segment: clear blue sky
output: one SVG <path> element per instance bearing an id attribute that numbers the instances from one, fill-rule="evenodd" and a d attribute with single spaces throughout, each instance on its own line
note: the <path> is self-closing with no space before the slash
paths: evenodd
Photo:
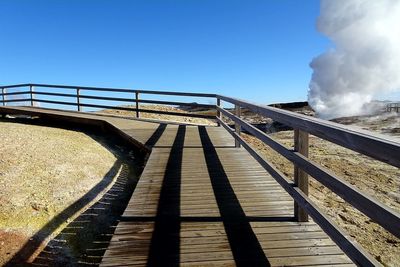
<path id="1" fill-rule="evenodd" d="M 319 12 L 319 0 L 275 0 L 265 1 L 180 0 L 144 1 L 60 0 L 0 0 L 0 84 L 9 84 L 30 82 L 41 83 L 120 87 L 160 90 L 214 92 L 230 95 L 260 103 L 305 100 L 311 73 L 309 63 L 313 57 L 321 53 L 330 46 L 330 42 L 316 31 L 315 22 Z"/>

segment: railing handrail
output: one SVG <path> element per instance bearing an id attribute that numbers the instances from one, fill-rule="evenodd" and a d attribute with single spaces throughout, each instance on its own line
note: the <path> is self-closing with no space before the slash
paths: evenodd
<path id="1" fill-rule="evenodd" d="M 316 207 L 299 185 L 290 181 L 241 138 L 240 132 L 241 126 L 257 138 L 293 163 L 297 168 L 313 177 L 339 196 L 372 219 L 394 235 L 399 237 L 400 214 L 354 187 L 316 163 L 308 159 L 306 154 L 288 149 L 265 134 L 240 118 L 241 108 L 245 108 L 257 114 L 267 117 L 291 127 L 297 131 L 311 134 L 336 144 L 350 149 L 396 167 L 400 167 L 400 144 L 398 140 L 371 132 L 324 120 L 268 106 L 260 105 L 232 97 L 215 94 L 192 93 L 112 88 L 38 84 L 22 84 L 18 85 L 0 86 L 1 89 L 21 87 L 30 86 L 30 91 L 25 92 L 2 94 L 3 98 L 0 102 L 33 101 L 48 103 L 72 105 L 101 108 L 121 109 L 131 111 L 209 118 L 213 118 L 229 132 L 235 139 L 237 146 L 242 145 L 275 179 L 294 199 L 301 209 L 305 210 L 354 261 L 364 266 L 372 266 L 378 263 L 366 253 L 356 244 Z M 128 100 L 136 103 L 136 108 L 126 107 L 113 107 L 96 104 L 79 103 L 80 98 L 120 101 L 128 99 L 121 98 L 80 95 L 78 90 L 86 90 L 135 93 L 136 97 Z M 139 108 L 138 103 L 156 103 L 160 104 L 181 105 L 189 105 L 215 108 L 217 112 L 217 117 L 210 115 L 179 113 L 164 111 L 146 110 Z M 154 100 L 142 100 L 138 97 L 140 93 L 166 95 L 211 97 L 216 98 L 217 105 L 200 104 Z M 65 88 L 77 90 L 77 95 L 71 94 L 40 92 L 33 91 L 32 87 L 42 87 Z M 38 99 L 33 99 L 34 94 L 43 95 L 77 97 L 77 103 Z M 31 98 L 19 100 L 12 100 L 4 101 L 4 95 L 18 95 L 30 92 Z M 235 115 L 222 107 L 221 100 L 235 105 Z M 222 119 L 221 114 L 235 122 L 235 130 L 231 129 Z"/>
<path id="2" fill-rule="evenodd" d="M 216 97 L 223 100 L 250 110 L 256 113 L 270 118 L 293 128 L 302 130 L 326 140 L 381 161 L 400 168 L 400 142 L 389 137 L 377 134 L 370 131 L 354 129 L 345 125 L 320 119 L 313 117 L 272 107 L 259 105 L 235 98 L 219 95 Z"/>
<path id="3" fill-rule="evenodd" d="M 235 98 L 216 94 L 193 93 L 162 91 L 126 89 L 116 88 L 77 86 L 57 85 L 29 83 L 25 84 L 21 84 L 0 86 L 0 88 L 35 87 L 42 87 L 86 90 L 120 92 L 157 94 L 168 95 L 214 97 L 248 109 L 263 116 L 271 118 L 295 129 L 299 129 L 329 141 L 397 167 L 400 167 L 400 142 L 396 140 L 369 131 L 354 129 L 345 125 L 340 124 L 272 107 L 255 104 L 250 102 Z M 189 105 L 203 107 L 214 107 L 214 105 L 164 101 L 165 104 L 178 105 Z M 156 102 L 163 105 L 163 101 L 155 100 L 137 100 L 141 103 L 149 103 Z M 65 96 L 64 94 L 43 92 L 37 92 L 38 95 L 43 94 Z M 111 100 L 122 101 L 124 98 L 113 98 L 104 97 L 104 100 Z M 4 93 L 4 95 L 13 95 L 24 94 L 25 92 Z M 80 98 L 97 99 L 96 97 L 81 95 Z M 125 100 L 133 100 L 128 98 Z"/>
<path id="4" fill-rule="evenodd" d="M 380 264 L 367 253 L 341 230 L 334 222 L 324 215 L 300 188 L 300 184 L 294 183 L 289 180 L 266 160 L 240 136 L 240 128 L 244 128 L 254 136 L 293 163 L 295 167 L 308 174 L 344 199 L 348 203 L 362 212 L 397 237 L 400 237 L 400 214 L 392 209 L 357 189 L 334 174 L 310 160 L 299 152 L 287 148 L 271 138 L 266 134 L 240 118 L 241 108 L 245 108 L 257 114 L 267 117 L 291 127 L 297 131 L 302 131 L 351 149 L 397 167 L 400 167 L 400 143 L 396 140 L 367 131 L 358 131 L 347 126 L 276 108 L 254 104 L 246 101 L 217 94 L 217 110 L 218 114 L 217 121 L 249 152 L 294 199 L 298 210 L 310 215 L 321 227 L 343 250 L 352 260 L 362 266 L 375 266 Z M 235 115 L 220 106 L 221 100 L 228 102 L 235 105 Z M 235 130 L 231 129 L 222 119 L 221 114 L 235 122 Z"/>
<path id="5" fill-rule="evenodd" d="M 69 85 L 64 85 L 44 84 L 29 83 L 25 84 L 20 84 L 0 86 L 0 88 L 13 88 L 33 86 L 36 87 L 54 88 L 69 89 L 76 89 L 96 91 L 122 92 L 129 93 L 153 94 L 164 95 L 188 96 L 195 97 L 204 97 L 215 98 L 217 94 L 203 93 L 193 93 L 173 91 L 163 91 L 149 90 L 137 89 L 121 88 L 99 87 L 80 86 L 76 85 L 71 86 Z"/>
<path id="6" fill-rule="evenodd" d="M 26 102 L 30 101 L 33 107 L 33 103 L 42 103 L 64 105 L 77 107 L 78 111 L 82 111 L 82 107 L 112 109 L 116 109 L 136 112 L 136 117 L 140 118 L 140 112 L 162 114 L 166 115 L 190 117 L 209 119 L 215 119 L 215 116 L 209 115 L 198 114 L 190 112 L 184 113 L 172 111 L 162 111 L 140 108 L 139 103 L 156 104 L 178 106 L 187 106 L 199 108 L 209 108 L 214 109 L 217 107 L 213 104 L 208 104 L 192 103 L 177 101 L 169 101 L 142 99 L 138 98 L 140 94 L 166 95 L 190 97 L 215 98 L 217 94 L 179 92 L 131 89 L 119 88 L 93 87 L 84 86 L 58 85 L 31 83 L 20 84 L 0 86 L 0 95 L 2 98 L 0 101 L 3 105 L 13 102 Z M 88 99 L 106 101 L 118 101 L 122 102 L 135 103 L 137 107 L 117 107 L 109 105 L 82 103 L 81 99 Z M 81 94 L 82 89 L 84 91 L 102 91 L 116 93 L 129 93 L 135 96 L 133 97 L 115 97 L 95 96 L 88 94 Z M 71 89 L 77 91 L 74 93 L 62 93 L 38 91 L 32 89 L 35 88 Z M 34 97 L 42 95 L 47 96 L 55 96 L 72 98 L 76 98 L 76 102 L 70 102 L 57 100 L 37 98 Z M 17 92 L 5 92 L 6 89 L 20 88 L 18 87 L 29 87 L 29 91 Z M 5 99 L 6 96 L 19 95 L 23 95 L 25 94 L 29 94 L 30 98 L 18 99 Z"/>
<path id="7" fill-rule="evenodd" d="M 384 227 L 395 235 L 400 237 L 400 228 L 395 226 L 400 225 L 400 214 L 383 204 L 357 189 L 356 187 L 344 181 L 326 169 L 295 151 L 286 148 L 285 146 L 274 140 L 266 134 L 250 124 L 244 121 L 230 112 L 218 107 L 216 108 L 230 119 L 248 131 L 254 136 L 273 149 L 281 155 L 304 170 L 318 181 L 327 187 L 341 197 L 350 204 Z"/>

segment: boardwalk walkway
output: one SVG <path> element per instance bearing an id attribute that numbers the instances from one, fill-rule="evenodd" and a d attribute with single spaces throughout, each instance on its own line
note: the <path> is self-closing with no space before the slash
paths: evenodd
<path id="1" fill-rule="evenodd" d="M 93 115 L 83 113 L 48 110 L 33 108 L 0 108 L 0 113 L 20 113 L 51 117 L 61 120 L 78 121 L 88 123 L 102 123 L 106 122 L 139 145 L 149 148 L 151 152 L 141 177 L 102 260 L 101 266 L 234 266 L 352 266 L 352 262 L 314 222 L 298 223 L 293 220 L 293 200 L 269 174 L 243 148 L 235 148 L 233 138 L 222 127 L 179 125 L 156 123 Z"/>

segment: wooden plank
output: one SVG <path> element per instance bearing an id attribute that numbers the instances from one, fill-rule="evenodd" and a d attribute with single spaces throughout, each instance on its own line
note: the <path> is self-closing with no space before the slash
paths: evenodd
<path id="1" fill-rule="evenodd" d="M 76 97 L 77 105 L 77 109 L 80 113 L 82 110 L 82 106 L 80 102 L 80 90 L 78 87 L 76 90 Z"/>
<path id="2" fill-rule="evenodd" d="M 225 127 L 230 134 L 240 141 L 242 145 L 257 161 L 260 165 L 264 167 L 266 171 L 274 177 L 277 182 L 288 192 L 301 207 L 305 209 L 308 213 L 321 227 L 336 243 L 340 247 L 345 251 L 348 256 L 357 263 L 366 266 L 375 266 L 380 265 L 373 257 L 366 252 L 330 219 L 320 211 L 304 193 L 296 187 L 294 187 L 292 182 L 268 162 L 246 142 L 238 135 L 234 132 L 222 121 L 219 122 Z"/>
<path id="3" fill-rule="evenodd" d="M 2 102 L 4 103 L 19 102 L 30 102 L 31 100 L 31 98 L 26 98 L 22 99 L 6 99 Z"/>
<path id="4" fill-rule="evenodd" d="M 2 98 L 2 105 L 5 106 L 5 99 L 6 101 L 5 97 L 6 89 L 5 88 L 1 88 Z"/>
<path id="5" fill-rule="evenodd" d="M 242 127 L 258 138 L 266 144 L 286 158 L 291 161 L 314 178 L 330 189 L 356 208 L 378 223 L 397 237 L 400 237 L 400 228 L 397 226 L 400 225 L 400 214 L 392 209 L 357 189 L 356 187 L 343 180 L 328 170 L 315 163 L 300 153 L 294 152 L 277 142 L 253 126 L 243 121 L 231 113 L 224 110 L 223 113 L 231 119 L 242 125 Z"/>
<path id="6" fill-rule="evenodd" d="M 31 105 L 33 108 L 34 104 L 34 86 L 30 86 L 30 93 Z"/>
<path id="7" fill-rule="evenodd" d="M 139 118 L 140 116 L 139 108 L 140 108 L 139 106 L 140 94 L 139 92 L 135 92 L 135 96 L 136 108 L 136 118 Z"/>
<path id="8" fill-rule="evenodd" d="M 21 84 L 2 86 L 4 88 L 12 88 L 30 86 L 49 88 L 73 89 L 79 88 L 83 90 L 98 91 L 118 92 L 133 93 L 138 92 L 147 94 L 170 95 L 182 96 L 203 97 L 210 97 L 215 98 L 217 94 L 199 93 L 176 92 L 170 91 L 166 91 L 144 90 L 139 90 L 119 88 L 94 87 L 82 86 L 59 85 L 41 84 L 32 84 L 28 83 L 30 84 Z"/>
<path id="9" fill-rule="evenodd" d="M 217 98 L 217 102 L 216 106 L 220 108 L 223 108 L 222 105 L 221 99 L 219 98 Z M 222 120 L 222 116 L 221 112 L 217 109 L 217 117 Z M 219 122 L 218 125 L 219 126 L 220 126 Z"/>
<path id="10" fill-rule="evenodd" d="M 330 257 L 326 255 L 316 255 L 314 256 L 309 256 L 291 257 L 271 258 L 271 266 L 310 266 L 322 264 L 329 265 L 346 264 L 350 263 L 347 257 L 343 255 L 331 255 Z"/>
<path id="11" fill-rule="evenodd" d="M 297 152 L 305 157 L 308 157 L 309 149 L 309 140 L 308 133 L 297 129 L 294 129 L 294 147 Z M 308 189 L 309 185 L 307 172 L 305 172 L 296 165 L 294 167 L 294 182 L 300 190 L 304 192 L 304 194 L 308 196 L 309 191 Z M 308 215 L 305 210 L 298 206 L 297 202 L 294 202 L 294 213 L 296 220 L 301 222 L 308 221 Z"/>
<path id="12" fill-rule="evenodd" d="M 135 263 L 136 264 L 140 263 L 144 264 L 146 261 L 150 245 L 151 237 L 154 227 L 154 223 L 150 222 L 137 222 L 133 223 L 129 222 L 120 222 L 113 235 L 113 237 L 102 259 L 101 266 L 117 266 L 123 264 Z"/>
<path id="13" fill-rule="evenodd" d="M 233 263 L 233 257 L 227 236 L 222 222 L 217 223 L 193 222 L 191 223 L 182 223 L 181 234 L 181 259 L 180 263 L 183 264 L 189 262 L 197 262 L 197 263 L 209 261 L 222 260 L 228 260 Z M 219 243 L 213 245 L 208 243 L 208 237 L 219 238 Z M 185 245 L 185 240 L 192 240 L 195 239 L 197 245 L 193 244 L 189 246 Z M 208 226 L 212 226 L 215 230 L 208 230 Z"/>
<path id="14" fill-rule="evenodd" d="M 87 99 L 104 100 L 111 101 L 128 102 L 137 103 L 135 102 L 144 103 L 155 104 L 168 105 L 185 106 L 198 107 L 211 108 L 215 108 L 215 105 L 192 103 L 183 102 L 171 101 L 151 100 L 139 99 L 138 100 L 129 98 L 113 97 L 97 96 L 81 94 L 79 98 Z M 74 94 L 59 93 L 49 92 L 42 92 L 38 91 L 34 94 L 41 95 L 57 96 L 66 97 L 76 97 L 76 95 Z M 139 91 L 135 91 L 135 95 L 140 93 Z"/>
<path id="15" fill-rule="evenodd" d="M 241 114 L 241 109 L 239 105 L 235 105 L 235 114 L 239 119 Z M 241 125 L 235 122 L 235 131 L 240 137 L 241 133 Z M 235 139 L 235 147 L 240 147 L 240 143 Z"/>
<path id="16" fill-rule="evenodd" d="M 1 88 L 4 89 L 4 93 L 2 93 L 3 96 L 18 95 L 30 94 L 30 91 L 14 92 L 12 92 L 6 93 L 6 89 L 5 88 Z"/>
<path id="17" fill-rule="evenodd" d="M 81 103 L 80 106 L 85 107 L 101 108 L 117 110 L 136 111 L 148 113 L 161 114 L 177 116 L 192 117 L 210 119 L 214 119 L 215 117 L 216 116 L 207 115 L 192 113 L 182 113 L 178 112 L 162 111 L 145 109 L 127 108 L 129 107 L 113 106 L 103 105 L 93 104 Z M 46 103 L 64 105 L 70 105 L 75 106 L 78 104 L 77 103 L 61 101 L 48 100 L 42 99 L 36 99 L 35 102 L 39 102 Z"/>

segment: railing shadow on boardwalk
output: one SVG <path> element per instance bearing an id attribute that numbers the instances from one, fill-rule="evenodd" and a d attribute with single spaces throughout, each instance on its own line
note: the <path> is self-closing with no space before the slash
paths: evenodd
<path id="1" fill-rule="evenodd" d="M 181 203 L 180 199 L 182 180 L 182 170 L 183 154 L 186 126 L 180 125 L 178 130 L 170 152 L 165 171 L 159 198 L 157 212 L 155 217 L 125 216 L 120 221 L 131 222 L 154 222 L 154 230 L 150 244 L 147 262 L 147 266 L 179 266 L 180 262 L 180 230 L 182 222 L 222 222 L 237 266 L 270 266 L 270 263 L 265 254 L 250 224 L 251 221 L 293 221 L 292 217 L 247 217 L 244 212 L 234 191 L 230 184 L 229 180 L 205 127 L 199 127 L 199 133 L 213 190 L 221 216 L 217 217 L 197 216 L 199 217 L 185 217 L 181 216 Z"/>
<path id="2" fill-rule="evenodd" d="M 230 183 L 227 175 L 209 136 L 205 127 L 199 127 L 199 133 L 205 157 L 207 167 L 214 193 L 231 249 L 237 266 L 271 266 L 255 234 L 252 229 L 250 224 Z"/>
<path id="3" fill-rule="evenodd" d="M 110 141 L 89 133 L 89 136 L 114 154 L 117 158 L 113 165 L 98 184 L 97 184 L 83 196 L 57 215 L 30 238 L 5 266 L 57 266 L 98 265 L 102 257 L 123 212 L 131 196 L 137 182 L 138 172 L 137 168 L 142 164 L 140 160 L 126 158 L 122 159 L 118 152 L 110 151 Z M 88 206 L 91 202 L 95 202 L 81 214 L 69 223 L 56 237 L 51 239 L 44 249 L 42 249 L 47 239 L 64 223 L 68 221 L 82 210 Z M 40 121 L 30 121 L 29 124 L 38 124 L 54 127 L 58 127 L 61 125 Z M 94 201 L 107 188 L 107 191 L 98 200 Z M 115 139 L 114 146 L 119 142 Z M 62 128 L 70 129 L 64 125 Z M 23 119 L 18 122 L 24 122 Z M 111 184 L 114 184 L 108 189 Z"/>
<path id="4" fill-rule="evenodd" d="M 250 224 L 253 221 L 287 221 L 293 219 L 286 217 L 247 217 L 244 212 L 234 191 L 205 127 L 198 128 L 208 171 L 221 217 L 182 217 L 180 213 L 180 197 L 183 154 L 186 126 L 180 125 L 171 149 L 165 172 L 156 217 L 129 217 L 121 216 L 127 204 L 134 189 L 133 181 L 128 180 L 129 169 L 120 161 L 116 162 L 104 179 L 82 198 L 73 204 L 57 216 L 37 233 L 33 237 L 14 257 L 7 266 L 35 266 L 74 266 L 99 265 L 111 239 L 115 229 L 119 221 L 153 221 L 155 225 L 148 256 L 147 266 L 178 266 L 180 261 L 180 228 L 182 222 L 222 222 L 237 266 L 271 266 Z M 36 256 L 35 252 L 47 237 L 58 227 L 90 202 L 112 182 L 107 177 L 116 175 L 121 168 L 120 174 L 112 187 L 97 201 L 84 212 L 70 223 Z M 164 132 L 166 125 L 161 124 L 154 132 L 145 144 L 152 148 Z M 33 258 L 33 263 L 23 263 Z"/>

